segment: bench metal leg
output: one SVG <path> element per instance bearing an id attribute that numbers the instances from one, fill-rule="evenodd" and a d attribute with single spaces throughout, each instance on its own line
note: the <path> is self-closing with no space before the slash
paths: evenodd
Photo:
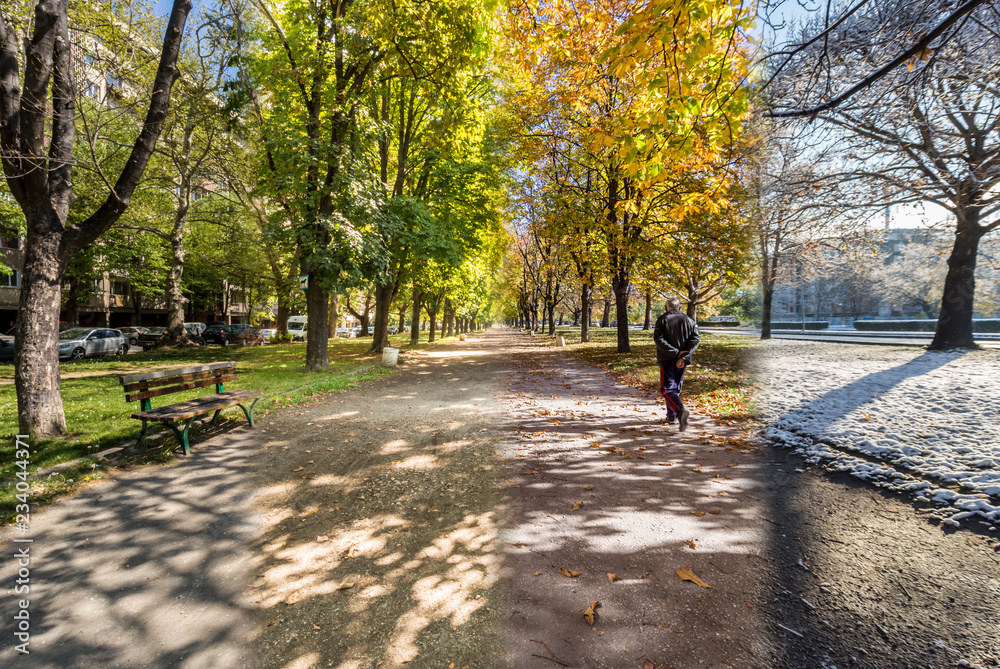
<path id="1" fill-rule="evenodd" d="M 253 414 L 254 408 L 260 397 L 254 399 L 249 408 L 249 409 L 242 404 L 237 404 L 241 409 L 246 417 L 250 426 L 254 428 L 254 419 Z"/>
<path id="2" fill-rule="evenodd" d="M 218 421 L 222 410 L 220 409 L 215 411 L 212 419 L 211 422 L 212 425 L 215 425 Z"/>
<path id="3" fill-rule="evenodd" d="M 195 417 L 187 419 L 184 423 L 183 430 L 181 430 L 173 423 L 169 422 L 165 422 L 165 425 L 171 429 L 184 449 L 184 454 L 189 455 L 189 445 L 188 434 L 189 428 Z"/>
<path id="4" fill-rule="evenodd" d="M 141 432 L 135 445 L 134 450 L 137 451 L 141 450 L 144 442 L 146 438 L 148 429 L 148 421 L 143 420 Z"/>

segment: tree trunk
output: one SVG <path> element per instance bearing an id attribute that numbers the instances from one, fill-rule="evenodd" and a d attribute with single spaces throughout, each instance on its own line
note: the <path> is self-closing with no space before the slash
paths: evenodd
<path id="1" fill-rule="evenodd" d="M 555 333 L 555 305 L 551 305 L 548 309 L 548 332 L 549 336 L 553 336 Z"/>
<path id="2" fill-rule="evenodd" d="M 610 294 L 605 296 L 603 303 L 603 313 L 602 318 L 600 323 L 600 327 L 605 328 L 609 327 L 610 318 L 609 320 L 610 312 L 611 297 Z"/>
<path id="3" fill-rule="evenodd" d="M 277 333 L 282 334 L 287 334 L 288 319 L 291 311 L 287 299 L 283 299 L 279 296 L 277 303 L 276 311 L 275 326 Z"/>
<path id="4" fill-rule="evenodd" d="M 306 371 L 325 371 L 329 369 L 329 359 L 327 335 L 328 331 L 329 303 L 328 296 L 320 286 L 315 276 L 309 275 L 309 288 L 305 291 L 307 315 L 306 341 Z"/>
<path id="5" fill-rule="evenodd" d="M 649 330 L 651 327 L 652 296 L 651 290 L 647 290 L 645 296 L 645 306 L 643 330 Z"/>
<path id="6" fill-rule="evenodd" d="M 616 306 L 617 330 L 617 352 L 622 353 L 626 353 L 630 352 L 630 347 L 628 325 L 628 295 L 630 282 L 626 279 L 615 277 L 612 283 Z"/>
<path id="7" fill-rule="evenodd" d="M 410 346 L 417 345 L 419 342 L 422 292 L 415 285 L 413 291 L 411 319 Z"/>
<path id="8" fill-rule="evenodd" d="M 584 281 L 581 290 L 581 343 L 585 343 L 589 342 L 589 333 L 591 318 L 592 295 L 590 286 Z"/>
<path id="9" fill-rule="evenodd" d="M 166 281 L 167 315 L 167 329 L 156 343 L 156 347 L 173 346 L 187 340 L 187 334 L 184 327 L 184 319 L 185 299 L 182 292 L 182 281 L 185 259 L 185 252 L 183 240 L 186 212 L 186 207 L 183 212 L 179 211 L 177 216 L 182 219 L 177 221 L 170 239 L 172 257 L 171 264 Z"/>
<path id="10" fill-rule="evenodd" d="M 763 295 L 761 325 L 761 339 L 766 340 L 771 338 L 771 318 L 774 288 L 774 282 L 767 282 L 762 286 Z"/>
<path id="11" fill-rule="evenodd" d="M 443 334 L 442 336 L 446 336 L 450 337 L 454 335 L 454 319 L 455 315 L 450 297 L 445 299 L 444 314 L 444 321 Z M 445 329 L 447 330 L 447 335 L 444 334 Z"/>
<path id="12" fill-rule="evenodd" d="M 79 308 L 80 280 L 76 277 L 71 277 L 68 281 L 68 287 L 66 305 L 66 317 L 68 325 L 75 327 L 79 327 Z"/>
<path id="13" fill-rule="evenodd" d="M 384 347 L 388 346 L 388 331 L 391 303 L 395 298 L 398 291 L 398 285 L 394 281 L 384 285 L 376 285 L 375 317 L 373 341 L 368 353 L 382 353 Z"/>
<path id="14" fill-rule="evenodd" d="M 41 436 L 57 435 L 65 432 L 66 426 L 60 389 L 58 350 L 58 320 L 61 298 L 61 282 L 64 266 L 59 257 L 59 239 L 63 227 L 55 211 L 40 206 L 44 211 L 39 216 L 40 220 L 28 220 L 28 233 L 30 241 L 26 244 L 19 309 L 16 316 L 15 355 L 15 387 L 18 400 L 18 420 L 20 433 Z"/>
<path id="15" fill-rule="evenodd" d="M 405 324 L 406 308 L 401 308 L 398 313 L 398 328 L 397 332 L 400 334 L 404 333 Z"/>
<path id="16" fill-rule="evenodd" d="M 972 324 L 975 284 L 974 276 L 979 243 L 982 233 L 978 225 L 979 209 L 969 207 L 961 212 L 953 249 L 948 260 L 948 271 L 946 276 L 942 300 L 934 337 L 928 350 L 944 350 L 958 348 L 978 349 L 974 340 Z"/>
<path id="17" fill-rule="evenodd" d="M 697 321 L 698 300 L 699 299 L 698 290 L 698 286 L 689 287 L 688 292 L 688 299 L 686 307 L 686 315 L 696 321 Z"/>
<path id="18" fill-rule="evenodd" d="M 428 312 L 429 318 L 428 338 L 428 342 L 430 343 L 435 341 L 436 325 L 436 321 L 437 311 L 433 312 Z"/>

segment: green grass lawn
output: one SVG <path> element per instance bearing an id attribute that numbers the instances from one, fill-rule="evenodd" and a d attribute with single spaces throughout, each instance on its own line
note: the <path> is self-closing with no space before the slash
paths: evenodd
<path id="1" fill-rule="evenodd" d="M 60 439 L 32 440 L 31 473 L 137 438 L 141 423 L 129 417 L 140 409 L 137 402 L 126 403 L 119 376 L 160 367 L 176 367 L 235 360 L 239 372 L 237 381 L 226 384 L 227 389 L 246 389 L 260 392 L 264 395 L 254 414 L 265 415 L 278 407 L 294 404 L 318 394 L 344 389 L 387 372 L 379 367 L 351 376 L 343 374 L 378 363 L 378 356 L 367 354 L 371 338 L 329 340 L 330 368 L 328 372 L 307 372 L 304 367 L 305 343 L 256 347 L 214 346 L 185 349 L 156 350 L 120 357 L 105 357 L 61 362 L 61 387 L 68 434 Z M 16 474 L 14 436 L 18 429 L 13 364 L 0 364 L 0 395 L 0 487 L 0 519 L 12 519 L 15 501 L 13 483 Z M 31 497 L 36 504 L 74 490 L 83 481 L 102 477 L 106 470 L 104 465 L 89 459 L 34 482 Z M 214 385 L 151 399 L 153 408 L 213 393 Z M 164 451 L 151 453 L 148 458 L 169 458 L 177 440 L 166 430 L 162 442 L 167 447 Z M 404 349 L 410 348 L 407 334 L 390 336 L 390 345 Z M 222 415 L 230 420 L 246 421 L 241 411 L 234 406 Z M 192 426 L 192 450 L 197 451 L 198 433 Z M 428 332 L 421 332 L 419 347 L 427 346 Z"/>
<path id="2" fill-rule="evenodd" d="M 757 389 L 753 384 L 747 368 L 747 361 L 757 345 L 757 339 L 741 335 L 714 333 L 702 328 L 700 345 L 685 376 L 683 397 L 686 404 L 698 411 L 723 420 L 748 421 L 755 419 Z M 591 328 L 589 344 L 579 343 L 580 327 L 558 326 L 556 332 L 565 334 L 567 346 L 578 356 L 603 366 L 626 384 L 656 391 L 659 387 L 659 371 L 655 359 L 655 345 L 652 340 L 652 331 L 629 330 L 631 353 L 617 353 L 617 330 L 610 328 Z"/>

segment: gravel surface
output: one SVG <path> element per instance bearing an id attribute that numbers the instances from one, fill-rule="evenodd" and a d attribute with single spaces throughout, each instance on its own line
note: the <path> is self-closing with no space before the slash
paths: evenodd
<path id="1" fill-rule="evenodd" d="M 995 532 L 1000 524 L 1000 350 L 932 352 L 916 348 L 869 347 L 856 345 L 772 340 L 760 348 L 757 372 L 764 388 L 766 429 L 762 436 L 773 442 L 791 447 L 812 462 L 818 462 L 939 507 L 933 515 L 956 527 L 960 522 L 979 524 Z"/>

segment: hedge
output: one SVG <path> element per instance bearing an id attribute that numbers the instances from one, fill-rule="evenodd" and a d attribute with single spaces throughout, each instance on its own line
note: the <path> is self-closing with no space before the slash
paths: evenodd
<path id="1" fill-rule="evenodd" d="M 862 331 L 907 331 L 930 332 L 936 331 L 937 319 L 920 319 L 918 320 L 854 320 L 854 329 Z M 1000 319 L 973 319 L 973 332 L 984 333 L 1000 333 Z"/>
<path id="2" fill-rule="evenodd" d="M 737 321 L 698 321 L 698 327 L 724 327 L 735 328 L 741 326 L 741 322 Z"/>
<path id="3" fill-rule="evenodd" d="M 802 321 L 771 321 L 771 330 L 802 330 Z M 805 330 L 823 330 L 829 328 L 829 321 L 805 321 Z M 755 325 L 758 329 L 762 326 L 761 322 L 756 322 Z"/>

